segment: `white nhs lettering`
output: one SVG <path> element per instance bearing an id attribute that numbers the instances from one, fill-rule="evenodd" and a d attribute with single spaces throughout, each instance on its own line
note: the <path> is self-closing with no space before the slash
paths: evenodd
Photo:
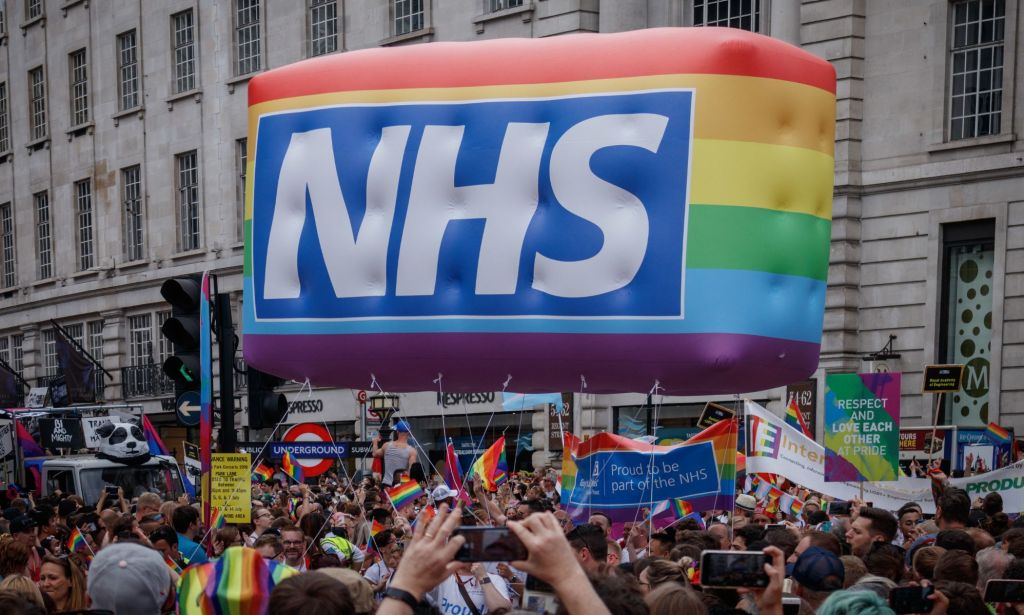
<path id="1" fill-rule="evenodd" d="M 455 187 L 455 168 L 465 126 L 426 126 L 416 155 L 405 225 L 399 249 L 395 287 L 397 296 L 434 295 L 442 237 L 451 220 L 484 219 L 485 225 L 480 250 L 475 290 L 478 295 L 515 295 L 522 247 L 539 201 L 540 166 L 550 130 L 548 123 L 509 123 L 500 149 L 494 183 Z M 306 220 L 306 197 L 308 193 L 320 247 L 336 298 L 385 296 L 387 287 L 387 254 L 398 194 L 399 179 L 411 125 L 385 126 L 372 157 L 366 179 L 366 210 L 357 235 L 347 210 L 336 169 L 331 128 L 321 128 L 292 135 L 281 166 L 266 255 L 263 295 L 268 299 L 291 299 L 300 297 L 299 242 Z M 595 224 L 604 236 L 599 252 L 579 261 L 558 261 L 537 253 L 534 265 L 532 288 L 553 296 L 570 298 L 591 297 L 628 286 L 642 265 L 648 246 L 649 224 L 645 206 L 634 194 L 593 174 L 589 160 L 598 150 L 613 146 L 632 146 L 658 152 L 669 117 L 650 113 L 601 115 L 578 122 L 557 139 L 551 151 L 549 171 L 553 195 L 564 209 Z"/>

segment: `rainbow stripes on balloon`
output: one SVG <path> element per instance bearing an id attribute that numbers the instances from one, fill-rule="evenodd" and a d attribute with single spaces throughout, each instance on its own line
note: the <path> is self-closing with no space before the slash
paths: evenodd
<path id="1" fill-rule="evenodd" d="M 426 494 L 417 482 L 410 480 L 398 485 L 387 489 L 385 491 L 395 510 L 399 510 L 413 503 L 418 498 Z"/>
<path id="2" fill-rule="evenodd" d="M 304 473 L 302 467 L 288 451 L 284 451 L 282 459 L 282 470 L 294 481 L 299 484 L 303 484 L 304 480 Z"/>

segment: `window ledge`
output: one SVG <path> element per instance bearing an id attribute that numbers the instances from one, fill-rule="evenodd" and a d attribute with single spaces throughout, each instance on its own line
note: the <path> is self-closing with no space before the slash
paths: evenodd
<path id="1" fill-rule="evenodd" d="M 176 94 L 164 99 L 167 104 L 168 111 L 172 111 L 175 102 L 192 97 L 195 103 L 199 103 L 202 98 L 202 89 L 193 89 Z"/>
<path id="2" fill-rule="evenodd" d="M 257 75 L 262 71 L 255 72 L 237 76 L 227 80 L 225 84 L 228 88 L 228 93 L 233 94 L 237 86 L 248 82 L 253 77 Z"/>
<path id="3" fill-rule="evenodd" d="M 75 137 L 84 134 L 93 134 L 94 130 L 94 123 L 91 121 L 69 128 L 66 132 L 69 142 Z"/>
<path id="4" fill-rule="evenodd" d="M 1001 133 L 1003 134 L 992 135 L 958 140 L 935 144 L 932 144 L 928 149 L 929 152 L 938 152 L 976 147 L 980 147 L 989 145 L 1014 142 L 1017 136 L 1013 133 Z"/>
<path id="5" fill-rule="evenodd" d="M 115 127 L 119 125 L 120 121 L 125 118 L 135 115 L 141 120 L 144 116 L 145 107 L 140 105 L 136 107 L 117 112 L 112 117 Z"/>
<path id="6" fill-rule="evenodd" d="M 531 21 L 533 17 L 534 6 L 530 3 L 525 3 L 521 6 L 513 7 L 473 17 L 472 21 L 476 26 L 476 31 L 479 35 L 484 32 L 485 23 L 491 21 L 497 20 L 517 15 L 521 15 L 523 23 L 527 23 Z"/>
<path id="7" fill-rule="evenodd" d="M 94 268 L 90 268 L 90 269 L 79 271 L 68 276 L 68 280 L 75 282 L 88 279 L 93 278 L 99 277 L 100 271 Z"/>
<path id="8" fill-rule="evenodd" d="M 23 35 L 27 35 L 27 30 L 34 25 L 39 24 L 41 28 L 45 28 L 46 18 L 44 14 L 21 23 L 20 27 L 22 28 Z"/>
<path id="9" fill-rule="evenodd" d="M 49 149 L 49 136 L 45 136 L 28 142 L 26 145 L 30 155 L 34 151 L 44 148 Z"/>
<path id="10" fill-rule="evenodd" d="M 425 39 L 432 36 L 434 33 L 434 28 L 432 27 L 427 27 L 411 32 L 399 35 L 392 36 L 384 39 L 379 42 L 379 46 L 386 46 L 414 40 Z"/>
<path id="11" fill-rule="evenodd" d="M 45 279 L 39 280 L 33 282 L 28 285 L 30 289 L 34 290 L 44 289 L 48 287 L 56 287 L 58 281 L 56 277 L 50 277 Z"/>
<path id="12" fill-rule="evenodd" d="M 89 9 L 89 0 L 66 0 L 60 7 L 62 11 L 62 16 L 66 17 L 68 10 L 79 4 L 84 4 L 84 8 Z"/>
<path id="13" fill-rule="evenodd" d="M 136 260 L 119 264 L 115 269 L 115 273 L 119 274 L 122 273 L 128 273 L 146 268 L 150 264 L 148 260 Z"/>
<path id="14" fill-rule="evenodd" d="M 205 256 L 207 252 L 204 248 L 200 248 L 192 250 L 179 252 L 169 256 L 167 260 L 173 263 L 178 261 L 190 259 L 199 256 Z"/>

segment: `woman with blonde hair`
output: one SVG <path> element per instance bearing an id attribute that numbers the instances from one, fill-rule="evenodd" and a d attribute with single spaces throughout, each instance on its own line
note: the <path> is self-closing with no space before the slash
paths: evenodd
<path id="1" fill-rule="evenodd" d="M 45 610 L 46 606 L 42 594 L 37 586 L 29 577 L 19 574 L 15 574 L 5 577 L 0 583 L 0 591 L 7 590 L 18 594 Z"/>
<path id="2" fill-rule="evenodd" d="M 650 615 L 674 615 L 678 614 L 697 615 L 706 615 L 708 611 L 697 592 L 677 582 L 665 582 L 650 591 L 644 599 L 648 606 Z"/>
<path id="3" fill-rule="evenodd" d="M 85 610 L 88 606 L 85 575 L 73 556 L 57 557 L 47 555 L 43 560 L 38 588 L 55 602 L 57 612 Z"/>
<path id="4" fill-rule="evenodd" d="M 671 560 L 653 560 L 640 572 L 639 579 L 641 589 L 645 595 L 659 586 L 671 582 L 677 582 L 685 587 L 690 585 L 685 572 L 681 565 Z"/>

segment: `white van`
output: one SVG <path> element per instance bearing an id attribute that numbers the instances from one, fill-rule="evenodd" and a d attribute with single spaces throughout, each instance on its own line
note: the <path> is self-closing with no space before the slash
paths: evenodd
<path id="1" fill-rule="evenodd" d="M 128 500 L 146 492 L 158 493 L 164 501 L 176 499 L 185 492 L 176 460 L 169 456 L 153 456 L 143 464 L 129 465 L 86 454 L 49 458 L 42 462 L 40 493 L 44 496 L 59 490 L 63 493 L 80 495 L 88 506 L 96 504 L 105 487 L 122 488 Z"/>

